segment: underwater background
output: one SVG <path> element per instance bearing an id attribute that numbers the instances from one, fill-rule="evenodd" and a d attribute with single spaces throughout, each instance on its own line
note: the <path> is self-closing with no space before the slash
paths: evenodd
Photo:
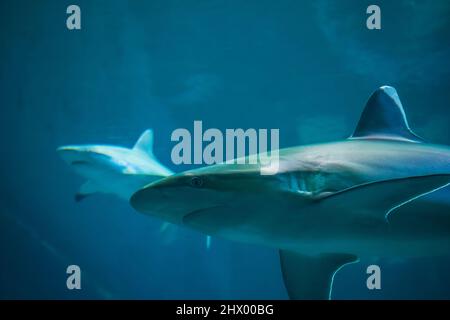
<path id="1" fill-rule="evenodd" d="M 0 192 L 0 299 L 287 299 L 276 250 L 213 238 L 210 249 L 206 248 L 204 235 L 181 227 L 161 228 L 161 221 L 136 212 L 124 201 L 108 195 L 93 196 L 79 203 L 74 202 L 74 195 L 83 181 L 56 154 L 59 145 L 93 143 L 131 147 L 144 129 L 153 128 L 155 133 L 154 153 L 161 162 L 177 172 L 197 166 L 174 166 L 169 155 L 175 143 L 170 141 L 171 132 L 178 128 L 192 128 L 194 120 L 202 120 L 204 128 L 280 128 L 280 147 L 342 139 L 350 135 L 371 92 L 383 84 L 396 87 L 407 113 L 411 127 L 428 141 L 450 145 L 449 114 L 450 84 L 450 0 L 389 0 L 239 1 L 235 0 L 63 1 L 4 0 L 0 2 L 0 131 L 1 143 Z M 333 299 L 450 299 L 450 257 L 399 260 L 375 258 L 344 267 L 335 277 Z M 382 289 L 369 291 L 366 286 L 366 267 L 374 263 L 382 267 Z M 82 290 L 66 290 L 66 267 L 71 264 L 80 265 L 82 272 Z M 66 8 L 71 4 L 79 4 L 82 14 L 82 30 L 71 31 L 66 28 Z M 381 6 L 382 30 L 368 30 L 366 8 L 372 4 Z M 427 197 L 430 203 L 450 208 L 450 192 L 449 188 Z M 427 202 L 422 210 L 433 210 Z"/>

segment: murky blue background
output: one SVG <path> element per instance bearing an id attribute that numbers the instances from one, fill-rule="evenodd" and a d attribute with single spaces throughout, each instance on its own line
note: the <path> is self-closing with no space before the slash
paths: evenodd
<path id="1" fill-rule="evenodd" d="M 206 251 L 204 235 L 180 227 L 160 233 L 161 221 L 137 213 L 125 202 L 110 196 L 95 196 L 76 204 L 72 197 L 82 182 L 56 154 L 56 147 L 63 144 L 104 143 L 132 146 L 143 129 L 153 128 L 155 132 L 155 155 L 175 172 L 190 168 L 172 166 L 170 132 L 179 127 L 192 128 L 193 120 L 202 120 L 205 128 L 280 128 L 281 147 L 344 138 L 351 133 L 370 93 L 380 85 L 389 84 L 397 88 L 415 132 L 432 142 L 450 144 L 449 116 L 450 40 L 450 1 L 370 1 L 326 0 L 304 1 L 165 0 L 157 1 L 58 1 L 6 0 L 0 2 L 0 127 L 1 147 L 0 186 L 0 298 L 142 298 L 146 299 L 287 298 L 281 279 L 277 251 L 213 238 L 211 249 Z M 396 260 L 375 259 L 346 267 L 336 277 L 333 298 L 450 298 L 450 258 Z M 365 269 L 371 262 L 382 265 L 382 291 L 367 291 Z M 367 5 L 379 4 L 382 10 L 382 31 L 368 31 L 365 26 Z M 82 31 L 69 31 L 66 27 L 66 7 L 75 2 L 82 9 Z M 76 264 L 82 268 L 82 291 L 66 290 L 66 266 Z M 448 190 L 433 197 L 444 203 L 450 198 Z"/>

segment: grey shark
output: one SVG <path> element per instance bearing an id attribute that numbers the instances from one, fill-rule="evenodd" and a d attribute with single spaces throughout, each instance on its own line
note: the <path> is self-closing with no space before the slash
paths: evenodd
<path id="1" fill-rule="evenodd" d="M 401 103 L 395 88 L 384 86 L 375 91 L 369 99 L 353 134 L 346 140 L 329 143 L 295 147 L 279 150 L 279 171 L 273 175 L 261 175 L 261 164 L 220 164 L 180 173 L 155 182 L 136 192 L 131 198 L 131 205 L 138 211 L 215 236 L 237 241 L 269 246 L 279 249 L 283 278 L 290 299 L 329 299 L 335 273 L 347 264 L 357 262 L 359 258 L 368 256 L 407 257 L 448 254 L 450 250 L 450 212 L 431 212 L 419 213 L 401 209 L 405 204 L 413 205 L 415 200 L 450 184 L 450 147 L 426 143 L 410 129 Z"/>
<path id="2" fill-rule="evenodd" d="M 152 129 L 148 129 L 142 133 L 132 149 L 110 145 L 71 145 L 59 147 L 57 151 L 60 155 L 70 166 L 76 172 L 87 180 L 75 195 L 75 200 L 80 201 L 91 195 L 100 193 L 107 194 L 111 194 L 128 201 L 133 193 L 151 182 L 164 178 L 173 174 L 173 172 L 158 161 L 153 153 L 154 138 Z M 176 230 L 168 223 L 162 223 L 160 230 L 161 234 L 166 234 L 166 238 L 173 240 Z M 208 250 L 211 246 L 211 238 L 207 235 L 205 245 Z"/>
<path id="3" fill-rule="evenodd" d="M 57 151 L 60 155 L 70 166 L 76 172 L 87 179 L 75 196 L 75 200 L 79 201 L 90 195 L 97 193 L 102 193 L 113 194 L 128 201 L 133 193 L 151 182 L 168 176 L 174 174 L 171 170 L 162 165 L 153 155 L 153 131 L 149 129 L 142 134 L 132 149 L 117 146 L 105 145 L 72 145 L 59 147 Z"/>

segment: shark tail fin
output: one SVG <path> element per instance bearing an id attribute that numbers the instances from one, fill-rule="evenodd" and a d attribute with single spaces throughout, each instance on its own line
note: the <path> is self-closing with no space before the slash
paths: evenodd
<path id="1" fill-rule="evenodd" d="M 153 139 L 154 141 L 153 134 L 153 130 L 149 129 L 147 129 L 147 130 L 143 132 L 137 141 L 133 148 L 133 150 L 138 150 L 143 152 L 152 157 L 153 157 Z"/>
<path id="2" fill-rule="evenodd" d="M 382 86 L 372 94 L 367 102 L 358 124 L 350 139 L 372 139 L 399 140 L 413 142 L 423 142 L 423 139 L 414 133 L 410 128 L 401 102 L 395 88 L 388 86 Z"/>

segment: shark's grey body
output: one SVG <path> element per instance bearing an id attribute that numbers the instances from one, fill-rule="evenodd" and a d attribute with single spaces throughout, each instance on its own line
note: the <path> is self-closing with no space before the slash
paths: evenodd
<path id="1" fill-rule="evenodd" d="M 229 239 L 279 248 L 284 280 L 291 298 L 328 298 L 334 273 L 344 265 L 364 256 L 416 256 L 445 254 L 450 252 L 450 212 L 429 212 L 425 214 L 412 214 L 398 209 L 403 205 L 429 193 L 444 187 L 450 182 L 450 148 L 425 143 L 410 130 L 396 91 L 390 87 L 382 87 L 371 96 L 353 136 L 344 141 L 279 150 L 279 169 L 275 175 L 261 175 L 261 165 L 222 164 L 185 172 L 153 183 L 133 195 L 130 203 L 139 211 L 161 217 L 169 221 L 191 227 L 211 235 L 221 236 Z"/>
<path id="2" fill-rule="evenodd" d="M 405 222 L 412 217 L 398 217 L 394 214 L 386 215 L 391 208 L 390 202 L 382 211 L 367 215 L 358 214 L 366 209 L 377 208 L 392 193 L 388 181 L 384 187 L 382 182 L 379 189 L 375 186 L 365 195 L 365 190 L 348 190 L 340 195 L 340 191 L 372 182 L 406 178 L 413 172 L 419 176 L 433 175 L 424 190 L 418 187 L 404 201 L 450 183 L 450 176 L 434 176 L 441 169 L 450 173 L 450 163 L 437 169 L 429 162 L 430 157 L 450 156 L 450 150 L 443 151 L 433 146 L 420 146 L 412 143 L 349 140 L 345 142 L 284 150 L 280 152 L 280 166 L 278 175 L 261 176 L 257 168 L 250 170 L 236 178 L 232 172 L 228 178 L 220 166 L 184 174 L 201 176 L 204 183 L 202 200 L 190 195 L 192 203 L 206 203 L 193 213 L 176 218 L 175 222 L 191 226 L 212 235 L 217 235 L 230 239 L 272 246 L 278 248 L 296 250 L 309 254 L 316 254 L 324 252 L 351 252 L 359 256 L 374 255 L 424 254 L 413 243 L 429 245 L 422 241 L 424 236 L 440 244 L 427 249 L 427 253 L 448 253 L 450 248 L 442 243 L 445 237 L 450 240 L 450 229 L 438 229 L 426 230 L 420 221 Z M 243 186 L 231 186 L 225 199 L 217 201 L 217 196 L 208 194 L 208 182 L 215 179 L 228 180 Z M 353 192 L 361 192 L 361 198 L 354 198 Z M 376 152 L 383 153 L 383 159 L 376 158 Z M 215 206 L 213 211 L 202 209 Z M 393 206 L 403 203 L 402 199 Z M 398 238 L 405 241 L 398 244 Z M 171 183 L 169 178 L 165 183 Z M 155 204 L 161 203 L 155 199 Z"/>

